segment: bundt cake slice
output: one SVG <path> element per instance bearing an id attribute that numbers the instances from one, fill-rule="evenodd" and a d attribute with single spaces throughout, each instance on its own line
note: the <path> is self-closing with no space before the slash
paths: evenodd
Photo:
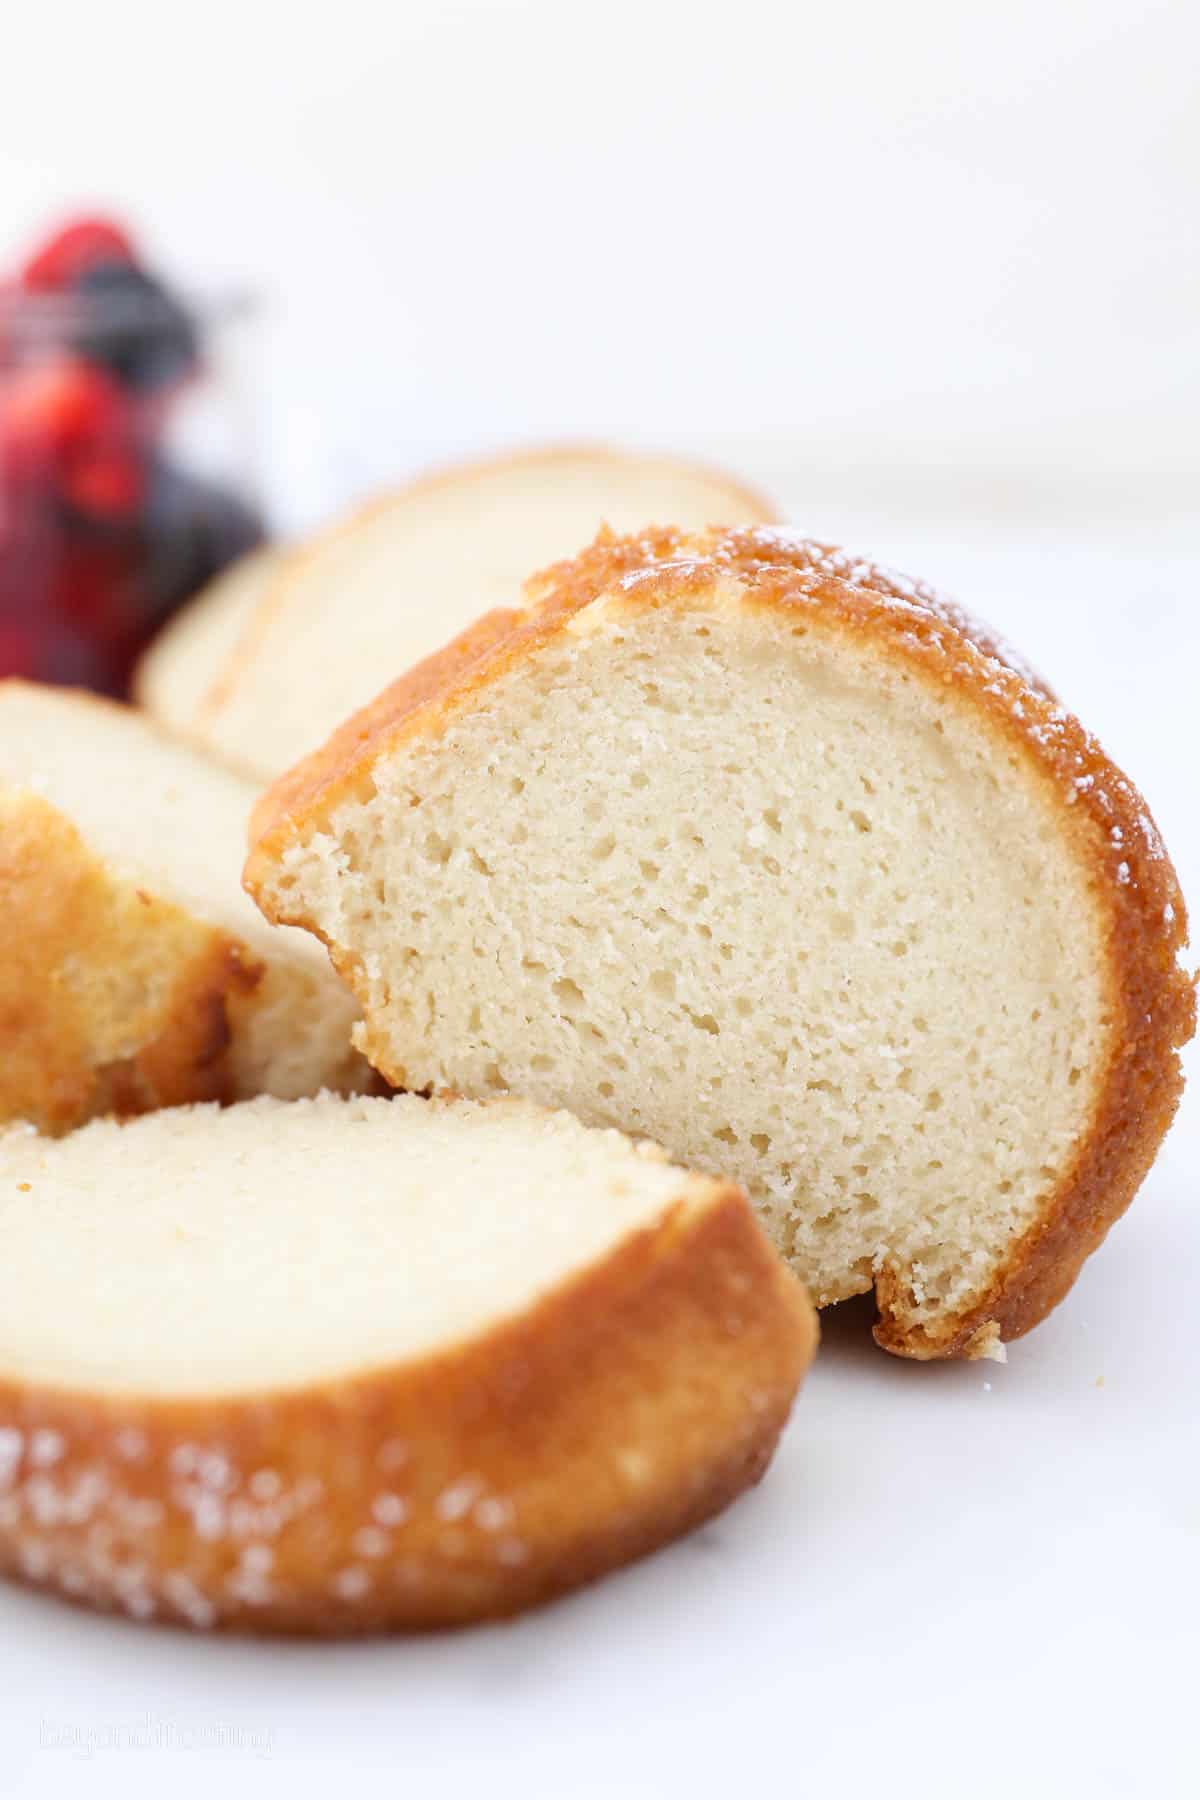
<path id="1" fill-rule="evenodd" d="M 677 1158 L 745 1183 L 773 1237 L 822 1304 L 875 1289 L 882 1345 L 915 1358 L 996 1353 L 1056 1304 L 1142 1180 L 1174 1112 L 1182 1083 L 1177 1050 L 1194 1028 L 1193 983 L 1178 963 L 1186 919 L 1174 873 L 1143 800 L 1086 731 L 995 638 L 927 589 L 784 530 L 765 528 L 607 539 L 533 583 L 525 609 L 498 615 L 396 684 L 260 803 L 247 883 L 270 918 L 315 931 L 364 1006 L 361 1047 L 393 1083 L 484 1095 L 506 1088 L 664 1142 Z"/>

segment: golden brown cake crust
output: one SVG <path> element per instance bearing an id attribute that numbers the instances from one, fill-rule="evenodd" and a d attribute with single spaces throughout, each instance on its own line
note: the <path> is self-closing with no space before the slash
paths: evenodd
<path id="1" fill-rule="evenodd" d="M 803 1290 L 770 1249 L 740 1189 L 696 1176 L 688 1199 L 511 1321 L 424 1361 L 293 1391 L 180 1400 L 69 1393 L 18 1386 L 0 1377 L 0 1570 L 74 1599 L 141 1617 L 210 1627 L 323 1635 L 459 1625 L 536 1605 L 654 1549 L 724 1507 L 763 1473 L 817 1343 L 816 1317 Z"/>
<path id="2" fill-rule="evenodd" d="M 230 1004 L 255 990 L 263 970 L 234 939 L 176 906 L 114 876 L 90 850 L 69 820 L 37 794 L 0 791 L 0 927 L 7 949 L 0 968 L 0 1120 L 28 1119 L 47 1133 L 60 1133 L 102 1113 L 132 1114 L 186 1101 L 231 1098 L 227 1058 Z"/>
<path id="3" fill-rule="evenodd" d="M 668 529 L 620 539 L 604 535 L 580 557 L 552 568 L 530 585 L 534 604 L 528 611 L 496 614 L 400 680 L 265 794 L 256 811 L 245 883 L 270 917 L 314 929 L 312 921 L 286 911 L 270 898 L 271 871 L 288 843 L 315 831 L 343 799 L 369 793 L 373 758 L 410 737 L 432 738 L 480 692 L 562 633 L 577 614 L 601 597 L 628 610 L 705 604 L 715 590 L 777 616 L 782 630 L 805 631 L 806 616 L 901 663 L 1001 739 L 1017 767 L 1055 802 L 1086 876 L 1106 954 L 1112 1018 L 1111 1048 L 1090 1127 L 1079 1142 L 1073 1162 L 971 1308 L 929 1327 L 916 1320 L 902 1270 L 884 1268 L 875 1283 L 881 1317 L 875 1335 L 886 1349 L 918 1359 L 970 1355 L 995 1332 L 1005 1341 L 1028 1331 L 1059 1301 L 1143 1180 L 1178 1105 L 1183 1079 L 1177 1050 L 1195 1031 L 1195 983 L 1177 961 L 1187 941 L 1187 914 L 1174 871 L 1144 801 L 1092 737 L 991 633 L 931 591 L 829 547 L 770 526 L 688 536 Z M 342 974 L 354 985 L 355 969 L 343 958 Z"/>

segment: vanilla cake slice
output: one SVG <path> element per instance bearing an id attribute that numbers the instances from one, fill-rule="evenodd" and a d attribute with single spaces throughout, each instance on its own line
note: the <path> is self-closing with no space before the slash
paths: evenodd
<path id="1" fill-rule="evenodd" d="M 64 1596 L 136 1617 L 209 1627 L 329 1634 L 460 1624 L 521 1610 L 644 1554 L 717 1511 L 763 1473 L 816 1343 L 815 1314 L 734 1186 L 671 1167 L 659 1151 L 519 1102 L 323 1098 L 170 1109 L 123 1124 L 99 1120 L 55 1141 L 12 1126 L 0 1142 L 0 1570 Z"/>
<path id="2" fill-rule="evenodd" d="M 354 1090 L 381 1085 L 349 1041 L 358 1010 L 317 947 L 301 933 L 271 930 L 241 891 L 238 879 L 255 786 L 166 737 L 134 710 L 84 694 L 8 681 L 0 684 L 0 926 L 8 951 L 0 971 L 4 1055 L 0 1062 L 0 1119 L 28 1118 L 47 1130 L 63 1131 L 100 1112 L 132 1113 L 189 1100 L 231 1100 L 265 1092 L 286 1098 L 330 1088 Z"/>
<path id="3" fill-rule="evenodd" d="M 1142 798 L 1083 728 L 994 638 L 926 588 L 788 531 L 764 528 L 693 535 L 667 530 L 602 541 L 380 697 L 261 802 L 246 881 L 270 918 L 306 927 L 322 939 L 365 1010 L 360 1044 L 391 1082 L 482 1095 L 508 1089 L 663 1142 L 679 1160 L 743 1182 L 779 1246 L 822 1304 L 875 1289 L 881 1344 L 912 1357 L 994 1354 L 1053 1307 L 1141 1183 L 1173 1114 L 1182 1085 L 1178 1049 L 1194 1029 L 1193 982 L 1177 962 L 1187 926 L 1176 877 Z"/>

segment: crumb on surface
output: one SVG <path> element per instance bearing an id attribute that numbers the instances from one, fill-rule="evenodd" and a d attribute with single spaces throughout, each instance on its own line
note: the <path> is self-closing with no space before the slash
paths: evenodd
<path id="1" fill-rule="evenodd" d="M 965 1348 L 964 1355 L 971 1360 L 987 1360 L 1004 1364 L 1007 1360 L 1007 1349 L 1001 1339 L 999 1325 L 994 1321 L 988 1321 L 975 1332 Z"/>

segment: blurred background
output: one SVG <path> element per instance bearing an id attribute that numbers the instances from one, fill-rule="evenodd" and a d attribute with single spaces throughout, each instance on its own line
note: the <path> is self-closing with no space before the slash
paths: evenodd
<path id="1" fill-rule="evenodd" d="M 1190 0 L 1017 0 L 987 10 L 943 0 L 843 0 L 840 5 L 654 0 L 415 0 L 320 7 L 215 3 L 184 10 L 125 0 L 93 8 L 49 0 L 9 21 L 0 156 L 3 236 L 14 255 L 55 218 L 84 206 L 117 209 L 173 278 L 204 287 L 249 287 L 264 304 L 254 349 L 259 462 L 272 519 L 290 531 L 430 458 L 516 439 L 592 435 L 704 452 L 746 469 L 826 529 L 892 514 L 1140 521 L 1194 511 L 1200 333 L 1198 14 Z"/>
<path id="2" fill-rule="evenodd" d="M 128 0 L 88 9 L 49 0 L 8 23 L 6 92 L 0 114 L 0 232 L 13 268 L 54 222 L 96 208 L 121 217 L 174 291 L 253 301 L 221 388 L 228 470 L 276 533 L 307 530 L 371 489 L 442 458 L 528 440 L 595 437 L 712 457 L 773 491 L 796 522 L 944 584 L 1017 639 L 1150 791 L 1186 881 L 1200 854 L 1192 834 L 1191 658 L 1199 647 L 1200 302 L 1198 16 L 1192 0 L 1016 0 L 988 10 L 943 0 L 844 0 L 839 4 L 415 0 L 321 8 L 214 3 L 187 11 Z"/>

